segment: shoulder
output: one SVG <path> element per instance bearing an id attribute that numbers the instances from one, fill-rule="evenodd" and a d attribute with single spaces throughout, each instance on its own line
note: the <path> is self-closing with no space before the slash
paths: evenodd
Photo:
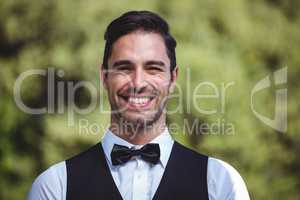
<path id="1" fill-rule="evenodd" d="M 209 157 L 208 162 L 207 177 L 208 187 L 210 199 L 222 199 L 226 200 L 228 199 L 232 200 L 239 199 L 248 200 L 249 198 L 248 192 L 244 181 L 236 169 L 229 164 L 221 160 L 215 158 Z"/>
<path id="2" fill-rule="evenodd" d="M 33 183 L 29 192 L 28 196 L 28 200 L 49 199 L 49 200 L 56 199 L 65 199 L 66 185 L 66 170 L 65 161 L 61 162 L 53 165 L 38 176 Z"/>
<path id="3" fill-rule="evenodd" d="M 66 160 L 66 166 L 68 167 L 71 163 L 75 164 L 80 164 L 80 163 L 89 161 L 92 158 L 99 157 L 97 156 L 103 152 L 101 142 L 98 143 L 81 152 Z"/>
<path id="4" fill-rule="evenodd" d="M 192 158 L 196 159 L 200 160 L 199 159 L 204 161 L 207 162 L 208 158 L 209 157 L 205 155 L 198 152 L 183 145 L 176 141 L 174 143 L 174 147 L 173 151 L 175 151 L 179 156 L 188 160 Z"/>

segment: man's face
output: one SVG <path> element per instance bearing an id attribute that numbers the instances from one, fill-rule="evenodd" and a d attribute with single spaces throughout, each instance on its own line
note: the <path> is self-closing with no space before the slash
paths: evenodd
<path id="1" fill-rule="evenodd" d="M 134 124 L 152 124 L 160 118 L 163 112 L 168 95 L 174 84 L 177 77 L 177 67 L 171 74 L 170 69 L 170 62 L 162 36 L 156 33 L 150 33 L 138 31 L 120 37 L 113 45 L 112 52 L 108 62 L 108 72 L 102 71 L 102 76 L 104 84 L 107 89 L 112 111 L 112 115 L 119 121 L 122 120 Z"/>

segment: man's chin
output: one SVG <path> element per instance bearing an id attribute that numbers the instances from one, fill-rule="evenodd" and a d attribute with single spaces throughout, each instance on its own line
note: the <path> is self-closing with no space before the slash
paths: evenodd
<path id="1" fill-rule="evenodd" d="M 125 124 L 129 125 L 130 127 L 130 125 L 135 126 L 140 125 L 138 126 L 143 126 L 149 123 L 151 121 L 149 120 L 145 120 L 147 119 L 140 117 L 142 118 L 124 118 L 124 120 Z"/>
<path id="2" fill-rule="evenodd" d="M 120 125 L 123 126 L 130 128 L 150 128 L 151 126 L 155 121 L 156 120 L 152 118 L 142 117 L 134 117 L 124 116 L 123 115 L 122 120 L 119 121 Z"/>
<path id="3" fill-rule="evenodd" d="M 118 123 L 119 126 L 131 128 L 151 128 L 154 123 L 159 119 L 162 113 L 163 112 L 155 112 L 155 113 L 147 111 L 143 112 L 137 112 L 127 111 L 122 113 L 120 112 L 116 115 L 115 115 L 117 120 L 116 123 Z"/>

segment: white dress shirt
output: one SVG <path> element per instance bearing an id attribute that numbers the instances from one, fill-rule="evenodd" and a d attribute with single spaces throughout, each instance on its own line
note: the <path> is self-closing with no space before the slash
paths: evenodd
<path id="1" fill-rule="evenodd" d="M 170 135 L 167 128 L 163 133 L 154 139 L 151 143 L 158 143 L 161 151 L 160 162 L 155 165 L 149 163 L 143 160 L 138 157 L 134 157 L 125 164 L 116 166 L 112 165 L 110 154 L 114 144 L 124 145 L 130 148 L 140 149 L 143 145 L 134 145 L 122 139 L 114 134 L 109 130 L 107 130 L 102 141 L 102 145 L 109 168 L 115 183 L 120 193 L 124 200 L 150 200 L 154 195 L 158 187 L 168 161 L 174 141 Z M 218 159 L 209 157 L 208 161 L 207 178 L 209 200 L 248 200 L 250 199 L 244 182 L 238 172 L 230 165 Z M 40 175 L 34 182 L 28 196 L 28 200 L 65 200 L 66 198 L 67 181 L 66 166 L 65 161 L 64 161 L 52 166 Z"/>

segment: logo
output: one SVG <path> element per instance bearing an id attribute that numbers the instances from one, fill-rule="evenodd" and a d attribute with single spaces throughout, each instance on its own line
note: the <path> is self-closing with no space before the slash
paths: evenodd
<path id="1" fill-rule="evenodd" d="M 259 92 L 260 91 L 271 87 L 272 82 L 270 78 L 270 76 L 266 76 L 266 77 L 259 81 L 254 87 L 251 92 L 251 108 L 256 117 L 265 124 L 274 129 L 278 131 L 283 133 L 287 131 L 287 88 L 280 89 L 276 89 L 275 96 L 275 115 L 273 119 L 265 116 L 257 111 L 254 107 L 253 101 L 255 93 Z M 278 70 L 273 73 L 273 82 L 274 86 L 277 86 L 282 85 L 287 83 L 287 67 L 285 67 Z"/>

